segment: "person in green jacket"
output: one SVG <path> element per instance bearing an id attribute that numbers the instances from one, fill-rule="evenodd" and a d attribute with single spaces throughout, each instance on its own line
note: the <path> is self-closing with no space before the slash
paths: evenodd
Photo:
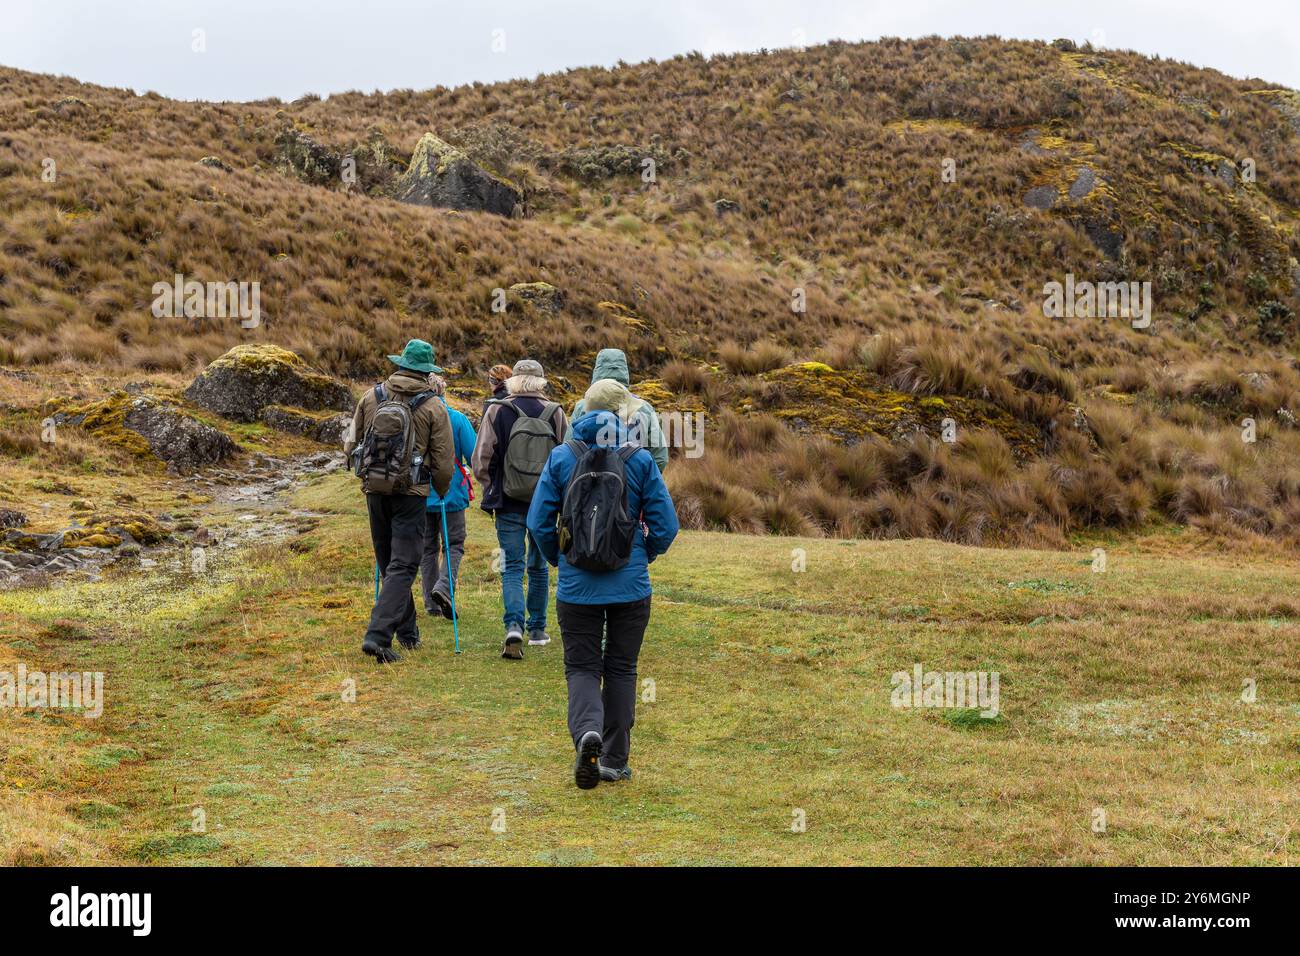
<path id="1" fill-rule="evenodd" d="M 640 426 L 639 441 L 650 453 L 661 474 L 666 467 L 669 457 L 668 447 L 662 431 L 657 414 L 651 403 L 633 395 L 634 406 L 628 423 L 638 422 Z M 593 384 L 600 380 L 611 379 L 627 387 L 631 387 L 626 355 L 621 349 L 605 348 L 598 353 L 590 380 Z M 574 422 L 585 413 L 585 400 L 580 399 L 575 406 L 572 417 Z"/>

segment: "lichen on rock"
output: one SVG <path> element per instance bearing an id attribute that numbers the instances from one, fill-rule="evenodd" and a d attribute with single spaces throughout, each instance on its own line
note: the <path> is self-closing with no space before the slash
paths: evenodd
<path id="1" fill-rule="evenodd" d="M 356 406 L 351 391 L 345 384 L 313 369 L 295 353 L 270 344 L 245 344 L 233 348 L 210 363 L 184 393 L 188 400 L 223 417 L 242 422 L 256 422 L 267 405 L 279 405 L 314 411 L 334 411 L 349 412 Z"/>
<path id="2" fill-rule="evenodd" d="M 462 151 L 430 132 L 421 137 L 413 153 L 406 173 L 398 180 L 393 189 L 393 198 L 406 203 L 458 210 L 485 211 L 508 217 L 514 215 L 516 206 L 522 202 L 522 192 L 517 186 L 479 166 Z"/>

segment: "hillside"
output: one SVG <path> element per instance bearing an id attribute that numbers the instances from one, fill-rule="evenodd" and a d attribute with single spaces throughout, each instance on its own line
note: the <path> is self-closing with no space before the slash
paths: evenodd
<path id="1" fill-rule="evenodd" d="M 477 399 L 488 366 L 529 353 L 549 366 L 562 399 L 578 397 L 599 347 L 625 348 L 641 392 L 663 410 L 707 411 L 704 458 L 674 460 L 668 478 L 687 527 L 850 537 L 931 536 L 964 543 L 1062 546 L 1073 532 L 1189 524 L 1229 537 L 1265 536 L 1290 546 L 1300 534 L 1299 299 L 1300 93 L 1137 54 L 993 39 L 925 38 L 586 69 L 503 84 L 236 104 L 188 103 L 0 69 L 0 363 L 37 376 L 0 409 L 0 450 L 37 464 L 44 402 L 72 391 L 90 399 L 129 381 L 174 389 L 235 343 L 275 342 L 360 385 L 381 372 L 384 354 L 416 334 L 435 343 L 460 399 Z M 520 197 L 514 216 L 411 205 L 388 198 L 430 132 Z M 251 330 L 230 319 L 154 318 L 152 287 L 179 274 L 205 281 L 259 282 L 264 320 Z M 1043 285 L 1067 280 L 1152 283 L 1152 324 L 1139 330 L 1123 318 L 1045 318 Z M 60 450 L 58 468 L 97 475 L 151 473 L 116 450 L 80 438 Z M 518 285 L 504 314 L 493 312 L 494 290 Z M 334 174 L 346 157 L 358 170 L 355 183 Z M 28 494 L 15 482 L 4 501 L 23 505 Z M 644 159 L 654 160 L 655 182 L 642 181 Z M 942 441 L 943 420 L 955 424 L 956 442 Z"/>

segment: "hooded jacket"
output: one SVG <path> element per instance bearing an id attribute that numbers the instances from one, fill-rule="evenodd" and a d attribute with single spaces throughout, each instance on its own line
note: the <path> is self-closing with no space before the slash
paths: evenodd
<path id="1" fill-rule="evenodd" d="M 467 416 L 446 404 L 445 399 L 439 399 L 447 410 L 453 435 L 455 472 L 453 476 L 451 486 L 446 495 L 446 511 L 452 512 L 465 510 L 469 504 L 471 489 L 470 479 L 460 466 L 467 465 L 470 461 L 474 451 L 476 442 L 476 433 Z M 444 497 L 431 490 L 427 499 L 427 511 L 441 510 Z"/>
<path id="2" fill-rule="evenodd" d="M 618 570 L 605 572 L 590 571 L 570 566 L 558 548 L 557 520 L 562 507 L 564 492 L 578 460 L 566 443 L 553 450 L 540 478 L 527 515 L 528 530 L 550 564 L 559 567 L 556 600 L 577 604 L 613 604 L 642 600 L 652 594 L 647 565 L 669 548 L 679 528 L 672 500 L 660 473 L 648 451 L 642 447 L 625 464 L 628 513 L 644 524 L 647 532 L 633 534 L 633 549 L 628 563 Z M 615 414 L 597 410 L 574 421 L 571 434 L 588 445 L 611 444 L 616 432 L 621 444 L 627 433 Z"/>
<path id="3" fill-rule="evenodd" d="M 431 397 L 422 403 L 413 416 L 413 456 L 422 455 L 429 482 L 412 486 L 405 494 L 427 497 L 431 489 L 445 495 L 450 485 L 454 468 L 453 459 L 453 437 L 446 407 L 435 398 Z M 424 374 L 400 368 L 384 382 L 387 395 L 408 401 L 421 392 L 429 390 L 428 379 Z M 362 442 L 378 407 L 375 390 L 371 387 L 357 404 L 353 421 L 352 439 L 344 443 L 344 451 L 348 456 Z"/>
<path id="4" fill-rule="evenodd" d="M 657 413 L 651 404 L 643 399 L 633 396 L 636 406 L 633 413 L 640 421 L 640 443 L 649 450 L 660 472 L 665 469 L 669 458 L 668 448 L 661 429 Z M 605 379 L 612 379 L 627 387 L 631 387 L 626 355 L 621 349 L 607 348 L 599 351 L 594 365 L 591 379 L 592 383 Z M 585 401 L 580 399 L 574 407 L 573 419 L 581 418 L 586 412 Z"/>

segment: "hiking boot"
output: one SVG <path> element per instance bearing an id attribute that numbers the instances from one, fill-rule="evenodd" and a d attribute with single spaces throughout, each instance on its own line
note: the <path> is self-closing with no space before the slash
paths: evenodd
<path id="1" fill-rule="evenodd" d="M 419 649 L 422 645 L 418 630 L 412 638 L 406 638 L 398 637 L 397 640 L 399 644 L 404 650 L 411 651 Z"/>
<path id="2" fill-rule="evenodd" d="M 431 595 L 433 607 L 428 609 L 428 613 L 432 615 L 440 615 L 450 621 L 453 617 L 452 603 L 448 596 L 434 590 Z"/>
<path id="3" fill-rule="evenodd" d="M 384 647 L 368 640 L 363 643 L 362 648 L 363 653 L 376 658 L 376 663 L 381 664 L 392 663 L 400 660 L 400 655 L 395 652 L 391 647 Z"/>
<path id="4" fill-rule="evenodd" d="M 599 772 L 600 780 L 604 782 L 617 782 L 631 780 L 632 772 L 628 765 L 621 768 L 614 768 L 601 763 L 599 765 Z"/>
<path id="5" fill-rule="evenodd" d="M 574 778 L 576 786 L 581 789 L 591 789 L 597 786 L 601 779 L 599 764 L 599 756 L 603 745 L 601 735 L 595 731 L 589 731 L 581 737 L 577 747 L 577 757 L 574 768 Z"/>
<path id="6" fill-rule="evenodd" d="M 534 629 L 529 631 L 528 645 L 533 646 L 545 645 L 550 643 L 551 639 L 550 635 L 542 629 Z"/>
<path id="7" fill-rule="evenodd" d="M 518 660 L 523 659 L 523 636 L 521 628 L 513 624 L 507 631 L 501 654 L 503 659 Z"/>

